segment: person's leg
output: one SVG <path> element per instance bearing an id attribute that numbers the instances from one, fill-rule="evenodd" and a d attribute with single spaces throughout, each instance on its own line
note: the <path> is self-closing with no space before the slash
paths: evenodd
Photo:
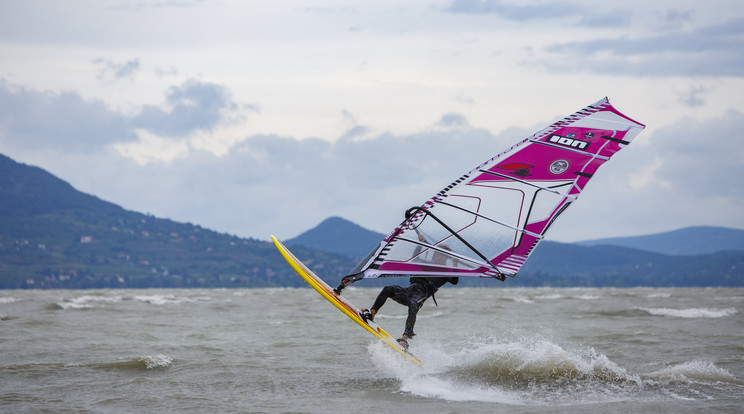
<path id="1" fill-rule="evenodd" d="M 376 299 L 372 307 L 371 306 L 371 311 L 377 312 L 384 304 L 389 297 L 401 305 L 408 306 L 409 302 L 409 297 L 408 293 L 406 289 L 400 286 L 396 285 L 391 285 L 384 287 Z"/>
<path id="2" fill-rule="evenodd" d="M 373 305 L 369 310 L 363 309 L 362 312 L 362 317 L 369 320 L 373 320 L 378 311 L 385 303 L 388 298 L 391 298 L 400 304 L 402 299 L 407 305 L 405 291 L 402 287 L 395 285 L 390 285 L 384 287 L 378 295 Z"/>
<path id="3" fill-rule="evenodd" d="M 407 339 L 411 338 L 416 335 L 413 331 L 415 323 L 416 323 L 417 313 L 421 307 L 421 302 L 411 302 L 408 307 L 408 315 L 406 320 L 405 329 L 403 335 L 403 339 Z"/>
<path id="4" fill-rule="evenodd" d="M 395 295 L 394 290 L 392 286 L 385 286 L 378 295 L 374 303 L 370 309 L 373 317 L 385 303 L 387 299 Z"/>
<path id="5" fill-rule="evenodd" d="M 406 295 L 408 302 L 408 314 L 403 335 L 398 341 L 403 348 L 408 349 L 408 339 L 412 338 L 415 334 L 413 331 L 416 321 L 418 312 L 427 298 L 425 289 L 419 284 L 411 284 L 406 291 Z"/>

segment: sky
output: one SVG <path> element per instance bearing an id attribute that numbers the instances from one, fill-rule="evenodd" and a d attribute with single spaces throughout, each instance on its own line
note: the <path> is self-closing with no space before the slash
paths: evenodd
<path id="1" fill-rule="evenodd" d="M 132 210 L 258 240 L 294 237 L 333 215 L 386 235 L 402 220 L 405 209 L 422 203 L 471 168 L 555 121 L 607 96 L 617 109 L 648 127 L 627 147 L 601 168 L 579 198 L 552 227 L 546 239 L 563 242 L 657 233 L 703 224 L 744 229 L 744 136 L 744 10 L 737 1 L 509 1 L 489 0 L 329 1 L 67 0 L 6 0 L 0 3 L 0 152 L 17 161 L 45 169 L 82 191 Z"/>

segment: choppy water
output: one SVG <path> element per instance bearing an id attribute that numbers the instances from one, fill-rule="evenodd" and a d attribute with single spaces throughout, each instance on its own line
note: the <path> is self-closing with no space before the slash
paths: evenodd
<path id="1" fill-rule="evenodd" d="M 424 361 L 424 368 L 415 367 L 380 344 L 309 289 L 202 290 L 7 291 L 0 291 L 0 407 L 2 412 L 310 412 L 543 413 L 744 412 L 744 289 L 476 289 L 448 288 L 437 293 L 439 308 L 428 302 L 420 313 L 411 350 Z M 394 335 L 403 330 L 404 309 L 391 301 L 376 320 Z M 378 289 L 350 288 L 344 294 L 359 306 L 370 306 Z"/>

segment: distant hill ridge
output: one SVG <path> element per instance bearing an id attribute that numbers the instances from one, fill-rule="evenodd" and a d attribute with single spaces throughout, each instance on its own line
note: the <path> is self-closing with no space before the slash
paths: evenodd
<path id="1" fill-rule="evenodd" d="M 246 287 L 307 286 L 288 265 L 270 242 L 217 233 L 190 223 L 181 223 L 131 211 L 76 190 L 68 183 L 39 168 L 18 163 L 0 153 L 0 289 L 29 288 L 141 288 L 168 287 Z M 744 286 L 744 254 L 743 250 L 684 256 L 661 254 L 636 248 L 648 237 L 653 248 L 677 248 L 658 234 L 630 241 L 635 248 L 607 244 L 629 240 L 597 240 L 595 247 L 544 241 L 527 262 L 518 276 L 503 283 L 490 279 L 463 278 L 459 286 L 513 287 L 518 286 Z M 332 217 L 287 242 L 294 254 L 332 285 L 350 270 L 386 236 L 338 217 Z M 700 245 L 718 246 L 716 239 L 722 239 L 725 247 L 736 247 L 740 230 L 703 228 L 683 229 L 672 237 L 673 241 L 693 240 L 697 251 L 703 251 Z M 359 281 L 360 287 L 401 282 L 400 280 Z"/>
<path id="2" fill-rule="evenodd" d="M 188 223 L 180 223 L 126 210 L 121 207 L 76 190 L 70 184 L 39 168 L 19 163 L 0 153 L 0 289 L 31 288 L 134 288 L 161 287 L 253 287 L 306 286 L 279 254 L 272 243 L 222 234 Z M 355 265 L 354 260 L 315 249 L 299 249 L 294 253 L 308 262 L 322 264 L 326 273 L 334 278 Z"/>
<path id="3" fill-rule="evenodd" d="M 612 245 L 633 248 L 653 252 L 672 255 L 692 255 L 707 254 L 725 251 L 744 251 L 744 230 L 709 226 L 695 226 L 663 233 L 640 236 L 608 238 L 578 242 L 577 244 L 584 246 Z"/>
<path id="4" fill-rule="evenodd" d="M 744 230 L 707 226 L 696 226 L 653 235 L 599 239 L 566 244 L 582 246 L 616 246 L 667 255 L 690 255 L 709 254 L 726 251 L 744 251 Z M 286 242 L 287 246 L 298 245 L 357 258 L 364 258 L 386 235 L 366 229 L 341 217 L 332 217 L 325 220 L 315 227 Z"/>
<path id="5" fill-rule="evenodd" d="M 735 244 L 736 236 L 744 233 L 744 231 L 706 227 L 696 227 L 674 232 L 632 238 L 604 239 L 574 244 L 545 241 L 541 243 L 516 277 L 503 283 L 493 280 L 477 278 L 461 278 L 461 286 L 613 286 L 620 287 L 643 286 L 744 286 L 744 244 Z M 385 235 L 368 230 L 341 218 L 334 217 L 290 240 L 294 245 L 317 248 L 328 252 L 341 253 L 359 258 L 365 256 Z M 715 241 L 726 240 L 723 250 L 695 255 L 676 255 L 659 252 L 677 252 L 680 245 L 702 252 L 721 245 Z M 632 243 L 652 247 L 655 251 L 641 249 Z M 618 244 L 612 244 L 616 239 L 633 247 L 628 247 Z M 366 240 L 362 243 L 352 244 L 349 240 Z"/>
<path id="6" fill-rule="evenodd" d="M 122 208 L 114 204 L 101 200 L 94 196 L 77 191 L 68 183 L 40 168 L 15 162 L 7 156 L 0 154 L 0 194 L 2 198 L 0 205 L 0 215 L 25 214 L 45 214 L 67 209 L 96 210 L 109 214 L 124 212 Z"/>
<path id="7" fill-rule="evenodd" d="M 289 247 L 296 246 L 304 246 L 342 255 L 356 259 L 362 259 L 379 244 L 385 235 L 364 228 L 352 222 L 339 217 L 330 217 L 311 229 L 294 238 L 284 241 L 285 245 Z"/>

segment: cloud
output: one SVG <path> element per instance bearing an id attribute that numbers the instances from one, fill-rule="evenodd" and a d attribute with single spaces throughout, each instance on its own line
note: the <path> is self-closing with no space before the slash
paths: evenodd
<path id="1" fill-rule="evenodd" d="M 662 25 L 666 28 L 672 28 L 677 29 L 681 27 L 686 24 L 691 22 L 693 14 L 690 10 L 669 9 L 660 13 L 660 20 L 662 21 Z"/>
<path id="2" fill-rule="evenodd" d="M 130 126 L 127 118 L 107 107 L 104 102 L 97 100 L 86 100 L 74 91 L 51 92 L 47 91 L 43 92 L 10 85 L 2 80 L 0 84 L 0 142 L 30 149 L 53 149 L 61 151 L 94 152 L 113 143 L 127 142 L 137 140 L 136 135 Z"/>
<path id="3" fill-rule="evenodd" d="M 182 138 L 198 131 L 212 131 L 216 126 L 241 120 L 242 111 L 258 111 L 257 107 L 249 105 L 239 105 L 234 102 L 227 88 L 216 84 L 194 80 L 190 80 L 167 90 L 163 106 L 145 105 L 134 115 L 125 114 L 110 108 L 100 100 L 84 99 L 78 92 L 70 91 L 55 92 L 34 90 L 12 85 L 0 80 L 0 143 L 17 148 L 53 149 L 63 152 L 96 152 L 107 146 L 138 141 L 141 130 L 161 137 Z"/>
<path id="4" fill-rule="evenodd" d="M 606 38 L 556 44 L 546 49 L 555 56 L 543 62 L 551 70 L 571 72 L 593 72 L 617 75 L 664 76 L 725 76 L 740 77 L 744 76 L 744 20 L 735 20 L 690 31 L 682 31 L 632 38 Z"/>
<path id="5" fill-rule="evenodd" d="M 456 113 L 447 113 L 442 116 L 437 124 L 439 126 L 450 128 L 466 127 L 470 126 L 466 117 L 460 114 Z"/>
<path id="6" fill-rule="evenodd" d="M 267 238 L 270 233 L 284 238 L 293 237 L 332 215 L 342 216 L 371 229 L 386 233 L 402 220 L 404 209 L 422 203 L 468 170 L 548 124 L 549 120 L 527 129 L 511 129 L 498 134 L 474 127 L 462 114 L 447 113 L 419 132 L 403 135 L 383 133 L 357 140 L 353 133 L 334 142 L 268 134 L 247 136 L 222 156 L 190 148 L 169 163 L 138 164 L 105 146 L 96 153 L 45 153 L 28 149 L 34 159 L 22 159 L 55 171 L 78 188 L 128 208 L 247 237 Z M 699 224 L 744 227 L 739 209 L 744 200 L 744 187 L 737 186 L 738 177 L 744 176 L 744 148 L 737 146 L 744 128 L 744 114 L 733 110 L 721 118 L 700 121 L 688 118 L 657 130 L 652 136 L 645 132 L 601 169 L 579 200 L 551 229 L 550 240 L 575 240 L 617 235 L 645 234 Z M 348 110 L 342 113 L 351 131 L 360 125 Z"/>
<path id="7" fill-rule="evenodd" d="M 687 197 L 693 203 L 714 197 L 734 197 L 744 201 L 744 186 L 739 185 L 738 179 L 744 176 L 744 149 L 740 144 L 744 138 L 744 113 L 732 110 L 721 117 L 704 121 L 699 121 L 689 118 L 683 119 L 673 125 L 661 129 L 653 136 L 645 156 L 638 159 L 647 162 L 652 157 L 660 158 L 664 164 L 656 171 L 660 181 L 672 183 L 678 194 Z"/>
<path id="8" fill-rule="evenodd" d="M 192 149 L 168 163 L 137 163 L 108 148 L 103 148 L 96 154 L 29 153 L 21 160 L 55 171 L 77 188 L 121 205 L 126 208 L 176 220 L 195 223 L 224 232 L 267 239 L 269 234 L 292 237 L 332 215 L 339 215 L 379 231 L 386 232 L 399 222 L 405 209 L 423 202 L 474 166 L 484 161 L 484 154 L 492 154 L 512 143 L 498 139 L 486 131 L 470 127 L 447 129 L 434 125 L 428 130 L 409 135 L 383 134 L 360 140 L 350 137 L 331 142 L 319 139 L 300 139 L 270 134 L 249 136 L 234 146 L 223 156 Z"/>
<path id="9" fill-rule="evenodd" d="M 578 202 L 566 214 L 566 220 L 558 221 L 555 229 L 564 236 L 581 228 L 582 223 L 597 223 L 594 237 L 603 237 L 607 234 L 622 235 L 639 235 L 671 230 L 694 225 L 713 225 L 744 229 L 744 221 L 740 213 L 744 198 L 744 188 L 739 183 L 739 177 L 744 177 L 744 150 L 739 143 L 744 137 L 744 113 L 730 110 L 725 116 L 704 120 L 685 118 L 659 129 L 652 135 L 641 134 L 631 145 L 602 167 Z"/>
<path id="10" fill-rule="evenodd" d="M 705 101 L 702 96 L 707 93 L 708 89 L 702 86 L 693 86 L 686 91 L 686 92 L 678 94 L 678 101 L 686 106 L 693 108 L 698 107 L 705 105 Z"/>
<path id="11" fill-rule="evenodd" d="M 286 237 L 294 236 L 332 215 L 339 215 L 381 232 L 387 232 L 402 219 L 405 209 L 423 202 L 467 171 L 485 160 L 484 154 L 495 154 L 512 142 L 495 137 L 486 131 L 470 127 L 444 130 L 435 125 L 429 130 L 409 135 L 382 134 L 362 140 L 343 138 L 333 143 L 318 139 L 303 139 L 274 135 L 256 135 L 248 137 L 232 148 L 227 155 L 219 157 L 203 152 L 192 152 L 167 164 L 153 163 L 136 168 L 137 188 L 120 187 L 107 189 L 121 193 L 111 196 L 117 200 L 126 200 L 130 207 L 145 208 L 157 215 L 193 222 L 223 231 L 266 239 L 271 233 Z M 143 200 L 134 200 L 130 194 L 135 194 Z"/>
<path id="12" fill-rule="evenodd" d="M 344 121 L 346 131 L 340 138 L 341 140 L 350 139 L 360 138 L 369 133 L 370 132 L 370 128 L 359 124 L 355 117 L 352 113 L 347 110 L 343 110 L 342 114 Z"/>
<path id="13" fill-rule="evenodd" d="M 457 102 L 463 104 L 469 105 L 473 105 L 475 102 L 475 100 L 469 96 L 465 95 L 464 93 L 460 93 L 453 99 Z"/>
<path id="14" fill-rule="evenodd" d="M 495 14 L 507 19 L 512 20 L 521 21 L 542 18 L 553 18 L 562 17 L 575 14 L 579 12 L 580 8 L 571 4 L 552 3 L 537 5 L 508 3 L 498 0 L 455 0 L 448 6 L 444 10 L 451 13 L 474 14 Z"/>
<path id="15" fill-rule="evenodd" d="M 154 69 L 154 73 L 156 77 L 161 79 L 164 78 L 169 77 L 173 77 L 177 76 L 179 72 L 177 68 L 173 66 L 168 67 L 164 69 L 164 68 L 157 67 Z"/>
<path id="16" fill-rule="evenodd" d="M 97 79 L 101 80 L 105 80 L 110 78 L 114 81 L 127 78 L 132 82 L 136 73 L 140 68 L 140 63 L 138 59 L 131 60 L 123 63 L 118 63 L 101 58 L 97 58 L 92 62 L 99 67 Z"/>
<path id="17" fill-rule="evenodd" d="M 150 2 L 128 1 L 124 0 L 107 7 L 109 8 L 107 9 L 125 11 L 137 11 L 149 8 L 188 8 L 203 5 L 203 0 L 163 0 L 155 2 Z"/>
<path id="18" fill-rule="evenodd" d="M 166 92 L 166 101 L 164 106 L 146 105 L 132 121 L 133 125 L 138 128 L 142 128 L 161 136 L 172 137 L 183 137 L 197 130 L 212 131 L 214 127 L 223 122 L 234 121 L 240 118 L 229 118 L 236 114 L 239 107 L 232 99 L 229 90 L 225 87 L 217 84 L 201 82 L 193 79 L 185 82 L 181 85 L 172 87 Z"/>
<path id="19" fill-rule="evenodd" d="M 611 12 L 599 13 L 585 7 L 565 2 L 554 2 L 535 4 L 512 3 L 499 0 L 454 0 L 443 10 L 450 13 L 480 15 L 496 15 L 504 19 L 519 22 L 541 19 L 555 19 L 569 17 L 578 17 L 578 24 L 584 26 L 614 26 L 627 24 L 629 20 L 628 13 Z"/>

